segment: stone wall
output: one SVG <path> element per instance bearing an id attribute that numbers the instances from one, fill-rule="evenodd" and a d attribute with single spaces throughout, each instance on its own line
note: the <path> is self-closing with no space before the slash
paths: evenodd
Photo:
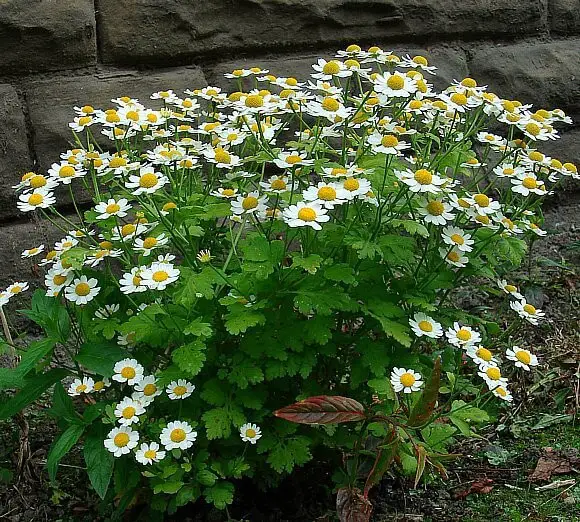
<path id="1" fill-rule="evenodd" d="M 425 55 L 439 68 L 440 84 L 469 75 L 502 95 L 540 106 L 563 108 L 577 121 L 549 151 L 563 159 L 580 164 L 580 0 L 392 0 L 0 0 L 0 252 L 2 264 L 0 287 L 11 278 L 31 270 L 31 263 L 20 261 L 21 248 L 48 241 L 49 227 L 22 219 L 17 213 L 11 188 L 26 170 L 45 170 L 67 146 L 70 139 L 67 123 L 73 119 L 72 105 L 106 105 L 112 97 L 128 95 L 146 100 L 151 92 L 170 88 L 178 91 L 210 84 L 224 84 L 223 74 L 241 65 L 262 65 L 276 72 L 306 76 L 316 56 L 331 56 L 336 49 L 355 43 Z"/>

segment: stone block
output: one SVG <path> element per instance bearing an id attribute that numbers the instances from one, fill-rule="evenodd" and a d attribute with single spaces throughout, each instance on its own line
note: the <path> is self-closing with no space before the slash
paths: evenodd
<path id="1" fill-rule="evenodd" d="M 0 222 L 18 214 L 16 206 L 16 196 L 12 186 L 18 183 L 24 173 L 32 169 L 32 160 L 29 149 L 25 119 L 22 105 L 14 88 L 7 84 L 0 84 L 0 91 L 0 139 Z"/>
<path id="2" fill-rule="evenodd" d="M 31 82 L 25 86 L 31 122 L 34 129 L 34 146 L 41 170 L 45 170 L 54 162 L 59 160 L 59 153 L 73 146 L 73 137 L 68 124 L 75 116 L 73 107 L 89 104 L 95 107 L 104 109 L 112 107 L 111 99 L 123 96 L 129 96 L 139 99 L 143 104 L 158 107 L 157 103 L 149 99 L 151 93 L 161 90 L 171 89 L 180 94 L 184 89 L 203 87 L 206 83 L 202 71 L 196 67 L 190 67 L 149 72 L 121 71 L 107 71 L 99 74 L 69 77 L 54 80 Z"/>
<path id="3" fill-rule="evenodd" d="M 497 45 L 485 47 L 474 52 L 469 64 L 471 75 L 481 84 L 487 84 L 492 91 L 505 98 L 517 99 L 524 103 L 533 103 L 536 108 L 560 108 L 574 115 L 580 113 L 580 39 L 562 41 L 521 43 L 504 46 Z"/>
<path id="4" fill-rule="evenodd" d="M 96 62 L 96 32 L 93 0 L 0 0 L 0 74 L 15 75 L 41 71 L 83 67 Z"/>
<path id="5" fill-rule="evenodd" d="M 291 48 L 298 51 L 316 47 L 347 44 L 351 41 L 373 43 L 404 37 L 462 37 L 468 34 L 470 38 L 498 35 L 512 38 L 518 34 L 528 36 L 546 31 L 547 25 L 545 0 L 521 0 L 517 2 L 502 0 L 471 0 L 460 2 L 453 0 L 97 0 L 101 55 L 106 62 L 121 63 L 183 63 L 195 56 L 208 55 L 215 59 L 217 53 L 226 53 L 230 56 L 238 51 Z"/>
<path id="6" fill-rule="evenodd" d="M 564 35 L 580 34 L 580 0 L 549 0 L 549 17 L 550 29 L 553 34 Z"/>

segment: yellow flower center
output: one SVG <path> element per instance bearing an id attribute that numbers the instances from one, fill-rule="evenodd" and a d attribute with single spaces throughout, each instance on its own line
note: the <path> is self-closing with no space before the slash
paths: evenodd
<path id="1" fill-rule="evenodd" d="M 525 127 L 527 132 L 533 136 L 537 136 L 541 131 L 541 127 L 535 123 L 533 122 L 529 122 Z"/>
<path id="2" fill-rule="evenodd" d="M 306 208 L 301 208 L 298 213 L 298 218 L 304 221 L 309 222 L 315 221 L 315 220 L 317 216 L 316 212 L 312 208 L 304 207 Z"/>
<path id="3" fill-rule="evenodd" d="M 187 393 L 187 388 L 184 386 L 177 386 L 173 388 L 173 393 L 178 396 L 182 396 Z"/>
<path id="4" fill-rule="evenodd" d="M 248 196 L 243 199 L 242 204 L 242 208 L 245 210 L 250 210 L 256 208 L 258 205 L 258 200 L 256 197 L 252 196 Z"/>
<path id="5" fill-rule="evenodd" d="M 335 112 L 339 109 L 340 105 L 338 101 L 335 99 L 331 97 L 325 97 L 322 102 L 321 104 L 324 109 L 328 111 Z"/>
<path id="6" fill-rule="evenodd" d="M 91 114 L 95 111 L 93 107 L 89 105 L 86 105 L 81 108 L 81 112 L 85 114 Z"/>
<path id="7" fill-rule="evenodd" d="M 465 78 L 461 81 L 461 85 L 462 85 L 469 88 L 474 88 L 477 86 L 477 82 L 473 79 L 468 77 L 466 78 Z"/>
<path id="8" fill-rule="evenodd" d="M 418 325 L 420 329 L 421 330 L 425 332 L 429 332 L 433 331 L 433 326 L 429 321 L 423 320 L 419 322 Z"/>
<path id="9" fill-rule="evenodd" d="M 30 180 L 30 186 L 33 188 L 39 188 L 46 185 L 47 182 L 45 177 L 41 175 L 34 175 Z"/>
<path id="10" fill-rule="evenodd" d="M 537 151 L 533 151 L 528 154 L 529 159 L 530 159 L 533 161 L 539 161 L 537 162 L 543 161 L 544 157 L 545 156 L 541 153 Z"/>
<path id="11" fill-rule="evenodd" d="M 526 351 L 522 350 L 520 350 L 515 353 L 516 358 L 521 362 L 527 365 L 531 362 L 531 358 L 530 354 Z"/>
<path id="12" fill-rule="evenodd" d="M 84 126 L 88 124 L 92 121 L 92 118 L 89 116 L 84 116 L 79 118 L 79 122 L 78 122 L 80 126 Z"/>
<path id="13" fill-rule="evenodd" d="M 228 197 L 232 197 L 235 193 L 235 191 L 234 190 L 230 188 L 227 188 L 222 190 L 222 195 Z"/>
<path id="14" fill-rule="evenodd" d="M 514 174 L 515 172 L 516 171 L 512 168 L 506 168 L 504 169 L 503 170 L 503 174 L 507 176 L 510 176 Z"/>
<path id="15" fill-rule="evenodd" d="M 435 201 L 430 201 L 426 206 L 426 210 L 427 210 L 429 214 L 436 216 L 442 215 L 444 212 L 445 208 L 443 204 L 439 201 L 433 200 Z"/>
<path id="16" fill-rule="evenodd" d="M 21 292 L 22 292 L 22 287 L 18 285 L 15 286 L 11 288 L 11 293 L 13 294 L 17 294 Z"/>
<path id="17" fill-rule="evenodd" d="M 550 163 L 552 168 L 559 169 L 563 167 L 562 163 L 558 160 L 556 159 L 552 159 Z"/>
<path id="18" fill-rule="evenodd" d="M 517 287 L 513 285 L 508 284 L 504 286 L 505 290 L 511 293 L 517 291 Z"/>
<path id="19" fill-rule="evenodd" d="M 170 440 L 175 443 L 179 443 L 185 440 L 186 436 L 186 434 L 184 430 L 180 428 L 179 428 L 172 430 L 170 436 Z"/>
<path id="20" fill-rule="evenodd" d="M 59 177 L 64 178 L 66 178 L 74 176 L 75 172 L 76 172 L 74 168 L 70 166 L 66 165 L 67 166 L 62 166 L 59 171 Z"/>
<path id="21" fill-rule="evenodd" d="M 105 210 L 107 214 L 113 214 L 119 211 L 120 211 L 121 206 L 117 204 L 118 203 L 108 204 Z"/>
<path id="22" fill-rule="evenodd" d="M 136 372 L 134 368 L 129 366 L 122 368 L 121 373 L 120 371 L 121 376 L 128 380 L 132 379 L 136 376 Z"/>
<path id="23" fill-rule="evenodd" d="M 177 205 L 173 202 L 169 202 L 165 204 L 164 203 L 163 209 L 164 211 L 168 211 L 177 208 Z"/>
<path id="24" fill-rule="evenodd" d="M 476 194 L 473 199 L 480 207 L 487 207 L 490 205 L 490 201 L 489 197 L 483 194 Z"/>
<path id="25" fill-rule="evenodd" d="M 285 160 L 287 164 L 293 165 L 301 161 L 302 161 L 302 157 L 298 155 L 289 155 Z"/>
<path id="26" fill-rule="evenodd" d="M 427 185 L 431 183 L 433 179 L 433 175 L 427 170 L 425 169 L 421 169 L 416 172 L 415 171 L 414 177 L 415 181 L 422 185 Z"/>
<path id="27" fill-rule="evenodd" d="M 320 199 L 326 201 L 332 201 L 336 198 L 337 194 L 335 189 L 334 188 L 329 186 L 326 186 L 319 189 L 317 194 L 319 198 Z"/>
<path id="28" fill-rule="evenodd" d="M 347 173 L 347 170 L 343 168 L 332 168 L 331 173 L 332 176 L 338 176 L 343 175 Z"/>
<path id="29" fill-rule="evenodd" d="M 120 118 L 116 111 L 112 111 L 114 112 L 107 113 L 105 118 L 107 123 L 118 123 L 120 120 Z"/>
<path id="30" fill-rule="evenodd" d="M 453 262 L 457 262 L 460 260 L 460 256 L 458 252 L 452 251 L 447 254 L 447 259 Z"/>
<path id="31" fill-rule="evenodd" d="M 339 62 L 338 62 L 334 60 L 327 62 L 323 67 L 323 73 L 327 75 L 334 75 L 336 74 L 341 70 Z"/>
<path id="32" fill-rule="evenodd" d="M 155 459 L 157 455 L 157 452 L 154 450 L 150 449 L 144 452 L 144 457 L 148 459 Z"/>
<path id="33" fill-rule="evenodd" d="M 102 381 L 98 381 L 94 383 L 93 389 L 96 391 L 101 391 L 103 388 L 104 390 L 105 383 Z"/>
<path id="34" fill-rule="evenodd" d="M 507 396 L 507 392 L 504 388 L 500 387 L 496 387 L 494 391 L 499 395 L 502 397 L 506 397 Z"/>
<path id="35" fill-rule="evenodd" d="M 124 432 L 123 432 L 116 434 L 113 441 L 115 445 L 116 446 L 120 448 L 127 446 L 130 440 L 130 438 L 128 434 Z"/>
<path id="36" fill-rule="evenodd" d="M 155 384 L 149 383 L 143 388 L 143 394 L 146 396 L 151 396 L 155 394 L 157 390 L 157 388 Z"/>
<path id="37" fill-rule="evenodd" d="M 488 216 L 484 215 L 479 215 L 474 219 L 480 223 L 487 225 L 490 223 L 490 219 Z"/>
<path id="38" fill-rule="evenodd" d="M 416 380 L 414 376 L 407 372 L 400 376 L 400 380 L 401 384 L 405 387 L 410 387 L 414 384 Z"/>
<path id="39" fill-rule="evenodd" d="M 486 370 L 486 373 L 489 378 L 493 380 L 499 380 L 501 377 L 501 373 L 498 367 L 491 367 Z"/>
<path id="40" fill-rule="evenodd" d="M 229 153 L 225 150 L 222 148 L 216 148 L 214 152 L 214 157 L 217 163 L 226 164 L 230 164 L 231 162 L 231 157 Z"/>
<path id="41" fill-rule="evenodd" d="M 35 206 L 40 205 L 44 201 L 44 197 L 41 194 L 35 193 L 31 195 L 30 195 L 28 199 L 28 204 Z"/>
<path id="42" fill-rule="evenodd" d="M 457 105 L 463 106 L 467 104 L 467 98 L 464 94 L 460 93 L 454 93 L 450 98 L 452 102 L 456 104 Z"/>
<path id="43" fill-rule="evenodd" d="M 161 282 L 166 281 L 169 277 L 168 273 L 164 270 L 160 270 L 155 272 L 152 275 L 152 279 L 156 282 Z"/>
<path id="44" fill-rule="evenodd" d="M 258 94 L 254 94 L 256 95 L 250 95 L 246 97 L 245 102 L 245 106 L 247 107 L 254 108 L 258 108 L 263 106 L 264 105 L 264 101 L 263 97 Z"/>
<path id="45" fill-rule="evenodd" d="M 529 189 L 533 189 L 537 188 L 537 182 L 535 178 L 531 177 L 526 177 L 522 180 L 522 184 L 525 188 Z"/>
<path id="46" fill-rule="evenodd" d="M 147 237 L 143 242 L 143 247 L 147 249 L 150 249 L 156 246 L 158 242 L 158 240 L 154 237 Z"/>
<path id="47" fill-rule="evenodd" d="M 136 227 L 134 224 L 130 223 L 125 225 L 121 228 L 121 235 L 124 237 L 134 233 L 136 231 Z"/>
<path id="48" fill-rule="evenodd" d="M 399 141 L 397 137 L 393 135 L 386 135 L 382 137 L 381 141 L 381 145 L 385 147 L 395 147 L 398 145 Z"/>
<path id="49" fill-rule="evenodd" d="M 466 329 L 462 328 L 458 330 L 456 335 L 460 340 L 464 341 L 468 341 L 471 339 L 472 335 L 470 331 Z"/>
<path id="50" fill-rule="evenodd" d="M 151 188 L 156 186 L 158 182 L 158 179 L 156 175 L 152 173 L 146 173 L 141 176 L 139 182 L 139 186 L 143 188 Z"/>
<path id="51" fill-rule="evenodd" d="M 246 437 L 250 438 L 254 438 L 256 436 L 256 432 L 254 429 L 250 428 L 246 430 Z"/>
<path id="52" fill-rule="evenodd" d="M 130 419 L 135 415 L 136 411 L 136 410 L 134 407 L 130 406 L 125 408 L 124 408 L 122 412 L 122 417 L 125 419 Z"/>
<path id="53" fill-rule="evenodd" d="M 527 304 L 523 306 L 523 310 L 529 314 L 531 315 L 535 315 L 536 313 L 536 309 L 533 305 L 529 304 Z"/>
<path id="54" fill-rule="evenodd" d="M 391 76 L 390 76 L 386 83 L 389 88 L 393 90 L 399 90 L 403 88 L 405 84 L 405 80 L 403 76 L 396 74 Z"/>
<path id="55" fill-rule="evenodd" d="M 80 296 L 87 296 L 90 292 L 90 287 L 88 283 L 82 282 L 76 285 L 75 289 L 75 293 Z"/>
<path id="56" fill-rule="evenodd" d="M 84 393 L 87 389 L 87 385 L 83 384 L 81 384 L 76 387 L 76 392 L 79 393 Z"/>
<path id="57" fill-rule="evenodd" d="M 575 173 L 577 173 L 577 166 L 573 164 L 568 162 L 563 164 L 563 168 L 570 172 Z"/>
<path id="58" fill-rule="evenodd" d="M 423 106 L 423 102 L 420 100 L 413 100 L 409 103 L 409 107 L 412 109 L 419 109 Z"/>
<path id="59" fill-rule="evenodd" d="M 352 192 L 358 190 L 360 186 L 360 184 L 358 180 L 354 178 L 350 178 L 344 181 L 343 187 L 347 190 Z"/>
<path id="60" fill-rule="evenodd" d="M 272 181 L 271 182 L 271 188 L 274 190 L 282 190 L 286 189 L 287 184 L 284 180 L 280 179 L 276 179 Z"/>
<path id="61" fill-rule="evenodd" d="M 112 168 L 116 168 L 120 167 L 125 166 L 127 165 L 127 161 L 125 158 L 119 157 L 114 157 L 109 161 L 109 166 Z"/>
<path id="62" fill-rule="evenodd" d="M 452 234 L 450 237 L 453 242 L 459 245 L 463 245 L 465 241 L 463 237 L 459 234 Z"/>
<path id="63" fill-rule="evenodd" d="M 477 349 L 476 354 L 479 358 L 487 362 L 489 362 L 492 358 L 493 357 L 491 351 L 483 347 L 481 347 Z"/>

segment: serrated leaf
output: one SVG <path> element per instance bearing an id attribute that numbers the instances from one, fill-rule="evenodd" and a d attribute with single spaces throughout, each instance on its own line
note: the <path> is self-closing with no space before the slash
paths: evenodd
<path id="1" fill-rule="evenodd" d="M 299 402 L 275 411 L 274 415 L 294 423 L 305 424 L 331 424 L 358 421 L 365 419 L 364 407 L 357 401 L 350 398 L 339 396 L 317 396 L 305 399 Z"/>
<path id="2" fill-rule="evenodd" d="M 206 346 L 201 341 L 197 340 L 196 341 L 180 347 L 173 351 L 172 355 L 172 359 L 179 369 L 191 376 L 199 374 L 206 360 Z"/>
<path id="3" fill-rule="evenodd" d="M 232 483 L 225 481 L 220 481 L 211 487 L 204 490 L 203 494 L 207 502 L 211 503 L 218 509 L 225 509 L 227 505 L 231 504 L 233 502 L 234 494 L 234 487 Z"/>
<path id="4" fill-rule="evenodd" d="M 88 342 L 82 345 L 78 353 L 75 357 L 76 361 L 89 370 L 93 371 L 108 378 L 112 376 L 115 363 L 128 356 L 128 352 L 119 346 L 112 343 Z"/>
<path id="5" fill-rule="evenodd" d="M 322 257 L 316 254 L 312 254 L 305 257 L 298 255 L 294 255 L 292 258 L 292 267 L 299 267 L 303 269 L 307 272 L 311 274 L 315 274 L 321 266 L 322 261 Z"/>
<path id="6" fill-rule="evenodd" d="M 261 312 L 252 311 L 248 309 L 229 313 L 224 316 L 226 329 L 230 334 L 235 335 L 246 332 L 248 328 L 261 324 L 265 324 L 266 320 L 265 316 Z"/>
<path id="7" fill-rule="evenodd" d="M 345 263 L 338 263 L 325 268 L 323 273 L 324 277 L 330 280 L 338 282 L 343 282 L 348 284 L 352 284 L 357 282 L 357 278 L 355 276 L 353 268 L 349 265 Z"/>

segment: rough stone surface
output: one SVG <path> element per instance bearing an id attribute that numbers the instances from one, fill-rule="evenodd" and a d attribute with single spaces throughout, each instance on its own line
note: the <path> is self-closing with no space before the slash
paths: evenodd
<path id="1" fill-rule="evenodd" d="M 226 79 L 223 74 L 238 68 L 247 68 L 258 66 L 269 70 L 271 74 L 278 76 L 293 76 L 301 80 L 306 80 L 314 71 L 312 67 L 319 57 L 330 59 L 334 56 L 330 53 L 319 53 L 285 58 L 267 57 L 256 59 L 244 58 L 220 63 L 208 69 L 207 78 L 209 83 L 230 90 L 237 90 L 232 80 Z M 425 56 L 431 64 L 439 67 L 435 76 L 427 74 L 428 80 L 433 83 L 439 88 L 444 88 L 454 79 L 461 79 L 468 74 L 467 62 L 464 52 L 460 49 L 444 46 L 421 48 L 383 45 L 382 49 L 391 50 L 400 56 L 408 54 Z"/>
<path id="2" fill-rule="evenodd" d="M 570 34 L 580 34 L 580 0 L 550 0 L 549 5 L 549 16 L 550 28 L 553 33 L 561 35 Z"/>
<path id="3" fill-rule="evenodd" d="M 142 74 L 131 71 L 115 71 L 95 75 L 64 78 L 57 82 L 49 81 L 34 82 L 25 87 L 31 122 L 34 129 L 34 146 L 41 170 L 47 169 L 53 162 L 58 160 L 59 154 L 71 146 L 73 137 L 67 124 L 74 118 L 73 107 L 89 104 L 95 107 L 106 109 L 112 107 L 111 99 L 127 95 L 139 99 L 144 103 L 153 102 L 148 98 L 153 92 L 169 89 L 179 92 L 187 88 L 203 87 L 206 81 L 200 68 L 192 67 L 158 71 Z"/>
<path id="4" fill-rule="evenodd" d="M 505 46 L 488 46 L 475 52 L 470 63 L 471 75 L 481 84 L 488 84 L 489 88 L 501 96 L 514 98 L 526 103 L 532 103 L 539 108 L 561 108 L 573 115 L 580 115 L 580 39 L 542 43 L 521 43 Z"/>
<path id="5" fill-rule="evenodd" d="M 82 67 L 96 62 L 96 32 L 93 0 L 0 0 L 0 74 L 9 75 L 50 70 Z"/>
<path id="6" fill-rule="evenodd" d="M 24 173 L 32 168 L 32 161 L 29 149 L 24 115 L 23 110 L 15 89 L 11 85 L 0 84 L 0 142 L 0 222 L 17 214 L 15 192 L 10 188 L 16 184 Z"/>
<path id="7" fill-rule="evenodd" d="M 557 140 L 543 143 L 539 148 L 543 152 L 550 156 L 558 159 L 563 162 L 570 162 L 575 164 L 580 170 L 580 128 L 576 128 L 562 133 L 561 138 Z M 580 186 L 577 182 L 576 187 Z"/>
<path id="8" fill-rule="evenodd" d="M 129 1 L 98 0 L 98 28 L 102 45 L 102 56 L 105 61 L 125 64 L 135 62 L 153 63 L 169 60 L 176 62 L 204 54 L 222 52 L 230 55 L 240 50 L 280 47 L 316 46 L 357 41 L 378 41 L 403 37 L 415 37 L 422 39 L 435 36 L 475 38 L 497 34 L 512 37 L 517 34 L 529 36 L 547 30 L 546 0 L 520 0 L 514 3 L 503 0 L 467 0 L 460 2 L 453 0 L 136 0 Z"/>

